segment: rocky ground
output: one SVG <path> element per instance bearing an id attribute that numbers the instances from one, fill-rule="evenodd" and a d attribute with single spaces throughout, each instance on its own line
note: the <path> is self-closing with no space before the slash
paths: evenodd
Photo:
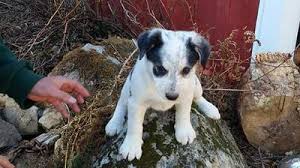
<path id="1" fill-rule="evenodd" d="M 73 4 L 67 4 L 71 8 L 65 6 L 50 20 L 59 4 L 49 2 L 24 0 L 25 1 L 13 0 L 5 0 L 0 2 L 0 36 L 7 42 L 9 47 L 15 52 L 19 59 L 25 59 L 29 61 L 33 64 L 35 71 L 46 75 L 51 72 L 55 74 L 65 75 L 71 78 L 81 80 L 87 76 L 91 76 L 91 79 L 83 80 L 89 89 L 96 88 L 102 90 L 108 90 L 111 88 L 99 88 L 99 87 L 108 85 L 93 79 L 102 72 L 93 73 L 85 70 L 86 76 L 82 77 L 82 68 L 75 71 L 66 71 L 66 60 L 63 60 L 63 56 L 68 52 L 78 47 L 84 46 L 87 42 L 104 45 L 101 41 L 115 35 L 122 37 L 131 38 L 128 34 L 112 24 L 102 22 L 93 18 L 93 13 L 87 8 L 83 8 L 76 14 L 68 15 L 74 7 Z M 54 154 L 59 155 L 64 153 L 63 142 L 53 144 L 59 138 L 70 134 L 61 135 L 63 125 L 67 124 L 57 112 L 51 107 L 43 105 L 38 105 L 25 111 L 20 109 L 12 100 L 5 96 L 0 95 L 0 135 L 2 135 L 2 131 L 11 136 L 6 137 L 0 136 L 0 154 L 8 155 L 17 167 L 62 167 L 64 163 L 64 159 L 59 166 L 54 161 Z M 227 105 L 222 111 L 222 116 L 234 138 L 238 147 L 247 163 L 251 167 L 277 167 L 280 161 L 286 155 L 268 153 L 249 144 L 244 133 L 241 125 L 236 102 L 238 101 L 239 93 L 234 92 L 224 94 Z M 115 50 L 116 46 L 108 44 L 110 51 L 111 58 L 107 57 L 114 65 L 126 61 L 118 52 L 119 48 Z M 89 65 L 95 65 L 95 59 L 88 62 L 79 60 L 78 63 L 93 70 L 98 68 Z M 101 161 L 95 159 L 103 157 L 95 154 L 93 159 L 96 166 L 101 165 Z M 84 106 L 94 106 L 96 110 L 103 111 L 89 99 L 90 104 Z M 222 139 L 232 138 L 231 134 L 219 137 Z M 84 162 L 81 156 L 76 155 L 80 163 Z M 121 53 L 121 55 L 130 55 L 132 49 L 126 53 Z M 72 123 L 79 123 L 86 118 L 79 119 Z M 102 117 L 108 117 L 110 114 L 104 113 Z M 113 84 L 113 81 L 106 80 L 108 83 Z M 117 65 L 117 69 L 121 69 L 121 65 Z M 98 132 L 98 135 L 103 135 L 103 132 Z M 118 76 L 118 70 L 114 74 Z M 57 149 L 54 153 L 54 145 Z M 215 148 L 213 152 L 215 155 Z"/>

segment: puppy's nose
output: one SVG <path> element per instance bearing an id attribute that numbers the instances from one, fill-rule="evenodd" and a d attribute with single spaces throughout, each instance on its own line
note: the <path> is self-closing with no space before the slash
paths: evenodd
<path id="1" fill-rule="evenodd" d="M 166 93 L 166 98 L 170 100 L 172 100 L 172 101 L 177 99 L 179 95 L 178 93 Z"/>

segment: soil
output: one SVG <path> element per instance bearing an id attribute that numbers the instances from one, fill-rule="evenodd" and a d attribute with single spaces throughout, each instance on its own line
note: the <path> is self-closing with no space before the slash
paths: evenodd
<path id="1" fill-rule="evenodd" d="M 38 153 L 32 153 L 24 152 L 17 156 L 14 161 L 16 168 L 53 168 L 55 167 L 53 159 L 53 153 L 52 155 L 48 154 L 42 154 L 42 155 Z"/>
<path id="2" fill-rule="evenodd" d="M 14 51 L 19 59 L 25 59 L 32 63 L 35 71 L 42 74 L 46 75 L 62 60 L 62 56 L 71 50 L 88 42 L 100 41 L 110 36 L 130 37 L 130 35 L 121 29 L 114 25 L 102 22 L 94 18 L 92 14 L 88 12 L 69 24 L 66 32 L 64 34 L 65 24 L 56 16 L 43 34 L 33 43 L 33 41 L 49 20 L 56 9 L 51 7 L 52 5 L 47 2 L 36 0 L 2 0 L 0 3 L 0 37 L 4 39 L 9 47 Z M 250 167 L 257 168 L 263 167 L 270 168 L 276 167 L 283 156 L 263 152 L 248 143 L 240 125 L 238 113 L 235 109 L 238 93 L 229 93 L 225 98 L 228 104 L 222 112 L 223 119 L 227 122 L 235 139 L 247 162 Z M 52 158 L 49 155 L 37 154 L 23 152 L 15 159 L 14 164 L 24 163 L 29 165 L 29 167 L 35 167 L 31 164 L 35 163 L 37 167 L 51 167 Z M 81 61 L 78 63 L 87 63 Z"/>

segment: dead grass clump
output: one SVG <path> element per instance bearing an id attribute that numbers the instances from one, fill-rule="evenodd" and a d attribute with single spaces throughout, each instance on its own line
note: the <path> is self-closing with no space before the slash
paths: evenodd
<path id="1" fill-rule="evenodd" d="M 42 0 L 2 0 L 0 7 L 0 38 L 4 39 L 7 44 L 16 54 L 18 58 L 27 60 L 33 64 L 34 70 L 45 75 L 49 73 L 52 69 L 62 58 L 65 53 L 87 42 L 98 40 L 113 35 L 125 36 L 129 37 L 129 35 L 115 26 L 112 26 L 97 20 L 93 11 L 91 10 L 87 0 L 50 0 L 46 1 Z"/>
<path id="2" fill-rule="evenodd" d="M 53 0 L 45 1 L 39 0 L 33 1 L 29 0 L 17 1 L 4 0 L 5 6 L 0 9 L 2 17 L 0 19 L 0 28 L 1 36 L 15 52 L 19 58 L 28 60 L 34 64 L 35 69 L 44 73 L 45 66 L 51 66 L 64 52 L 71 44 L 67 43 L 70 39 L 67 38 L 72 38 L 74 31 L 72 30 L 82 28 L 82 25 L 75 25 L 74 23 L 81 19 L 86 18 L 89 13 L 85 7 L 84 1 L 74 1 L 76 0 L 66 1 Z"/>
<path id="3" fill-rule="evenodd" d="M 246 57 L 239 54 L 242 53 L 246 53 L 250 54 L 249 48 L 240 47 L 244 45 L 242 45 L 237 43 L 239 33 L 242 33 L 237 30 L 233 30 L 231 34 L 226 38 L 222 41 L 219 40 L 213 49 L 209 62 L 208 69 L 203 72 L 201 77 L 204 90 L 205 90 L 204 95 L 210 100 L 216 104 L 219 109 L 223 112 L 228 110 L 229 106 L 233 106 L 232 102 L 230 98 L 233 92 L 240 92 L 245 90 L 240 90 L 238 84 L 241 80 L 244 73 L 248 67 L 250 63 L 250 58 L 243 59 Z M 250 32 L 245 30 L 244 36 L 245 46 L 249 43 L 253 43 L 254 37 L 249 36 Z"/>

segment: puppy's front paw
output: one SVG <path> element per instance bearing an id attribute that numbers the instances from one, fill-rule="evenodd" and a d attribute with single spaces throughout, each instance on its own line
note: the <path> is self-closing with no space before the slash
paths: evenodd
<path id="1" fill-rule="evenodd" d="M 188 144 L 187 143 L 191 144 L 196 137 L 196 134 L 193 128 L 190 123 L 186 123 L 188 124 L 175 125 L 175 132 L 176 140 L 180 143 L 184 145 Z"/>
<path id="2" fill-rule="evenodd" d="M 123 122 L 119 121 L 118 121 L 111 119 L 108 123 L 105 128 L 106 134 L 110 136 L 113 136 L 120 133 L 123 128 Z"/>
<path id="3" fill-rule="evenodd" d="M 201 108 L 204 113 L 210 118 L 215 119 L 213 120 L 217 120 L 221 118 L 218 108 L 216 107 L 212 104 L 208 102 L 205 106 L 204 108 Z"/>
<path id="4" fill-rule="evenodd" d="M 218 108 L 216 107 L 211 103 L 207 101 L 200 101 L 198 102 L 197 103 L 198 107 L 200 111 L 201 111 L 208 117 L 212 119 L 217 120 L 221 118 Z"/>
<path id="5" fill-rule="evenodd" d="M 126 137 L 123 143 L 120 148 L 119 153 L 124 157 L 122 158 L 126 159 L 128 155 L 128 160 L 131 161 L 135 158 L 139 160 L 141 158 L 142 152 L 142 146 L 143 142 L 142 138 L 135 137 L 131 136 L 126 136 Z"/>
<path id="6" fill-rule="evenodd" d="M 210 103 L 207 111 L 205 114 L 209 117 L 213 119 L 217 120 L 221 118 L 218 108 L 214 106 L 214 105 Z"/>

